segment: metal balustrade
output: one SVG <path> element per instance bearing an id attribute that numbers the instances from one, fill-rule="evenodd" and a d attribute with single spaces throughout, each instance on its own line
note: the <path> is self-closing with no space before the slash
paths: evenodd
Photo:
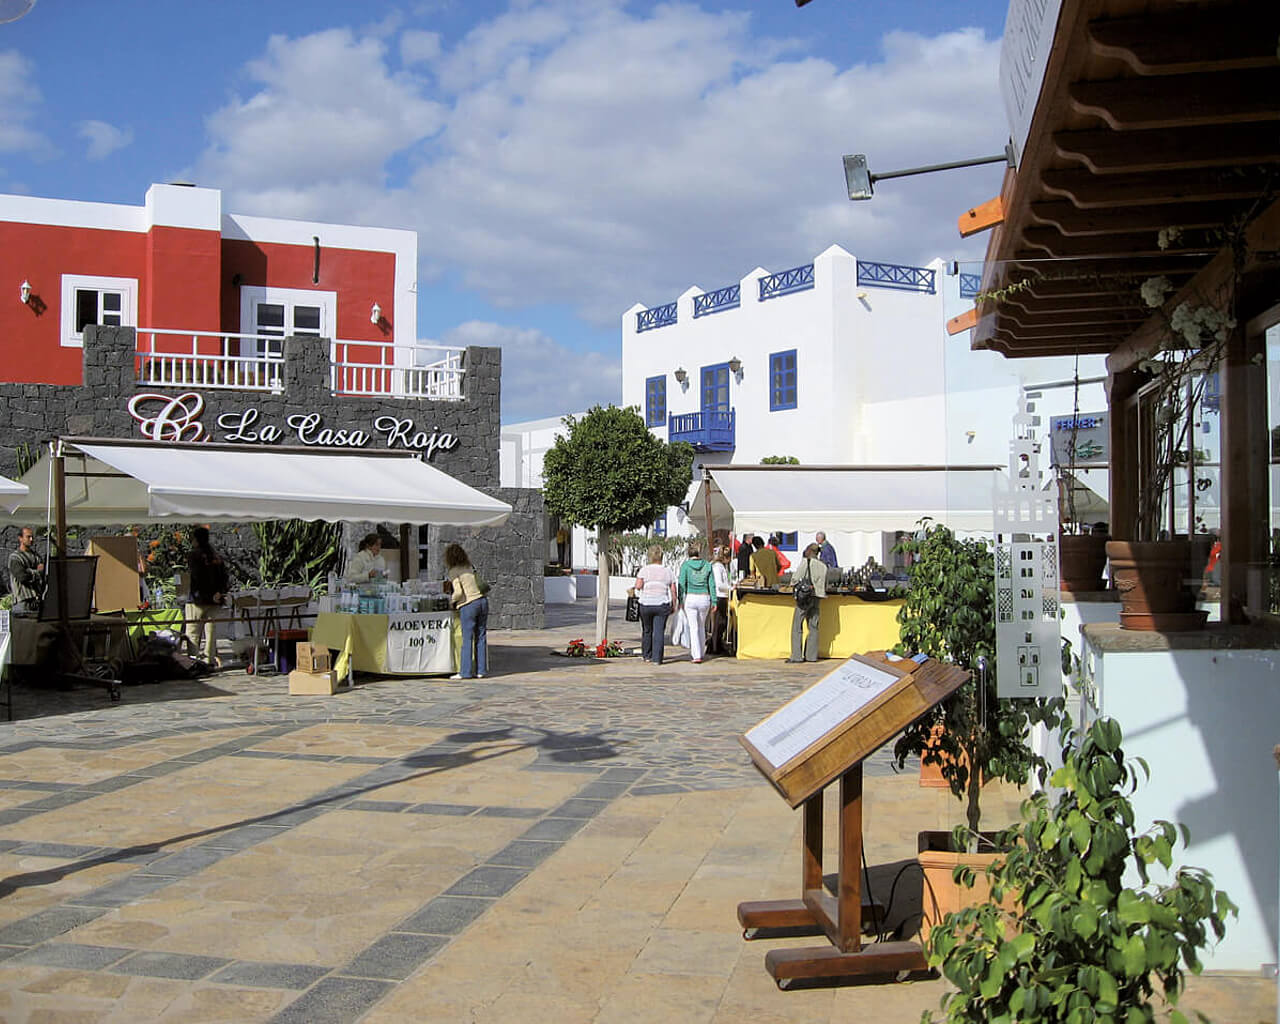
<path id="1" fill-rule="evenodd" d="M 682 441 L 690 444 L 698 451 L 733 451 L 736 445 L 736 411 L 731 410 L 707 410 L 683 414 L 670 414 L 668 422 L 668 439 L 673 442 Z"/>
<path id="2" fill-rule="evenodd" d="M 138 328 L 135 367 L 139 384 L 154 387 L 191 388 L 280 392 L 284 388 L 283 353 L 271 351 L 270 344 L 281 344 L 281 338 L 258 335 Z"/>
<path id="3" fill-rule="evenodd" d="M 740 300 L 741 284 L 736 284 L 694 297 L 693 308 L 693 316 L 695 318 L 726 310 L 740 307 Z"/>
<path id="4" fill-rule="evenodd" d="M 332 344 L 330 378 L 331 391 L 334 395 L 357 396 L 383 396 L 440 400 L 461 400 L 463 396 L 463 348 L 440 346 L 397 346 L 392 343 L 336 340 Z M 408 353 L 408 358 L 421 359 L 424 354 L 435 355 L 430 361 L 406 365 L 397 363 L 397 352 Z"/>
<path id="5" fill-rule="evenodd" d="M 863 286 L 881 287 L 935 294 L 935 271 L 930 269 L 903 265 L 859 261 L 857 265 L 857 285 Z"/>
<path id="6" fill-rule="evenodd" d="M 763 301 L 800 291 L 814 288 L 814 263 L 804 265 L 759 279 L 759 300 Z"/>
<path id="7" fill-rule="evenodd" d="M 677 323 L 677 303 L 673 302 L 665 305 L 637 312 L 636 332 L 639 333 Z"/>
<path id="8" fill-rule="evenodd" d="M 979 293 L 981 289 L 981 274 L 970 274 L 960 273 L 959 293 L 961 298 L 975 298 Z"/>

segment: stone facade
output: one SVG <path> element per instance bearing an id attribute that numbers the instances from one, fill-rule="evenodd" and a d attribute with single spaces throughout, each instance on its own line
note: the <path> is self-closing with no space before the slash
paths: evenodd
<path id="1" fill-rule="evenodd" d="M 540 551 L 531 516 L 541 528 L 542 500 L 541 492 L 499 488 L 499 446 L 501 349 L 472 347 L 465 351 L 462 401 L 445 401 L 372 396 L 339 396 L 331 394 L 328 341 L 311 337 L 289 337 L 284 342 L 284 387 L 281 393 L 190 388 L 204 404 L 198 420 L 206 438 L 219 442 L 231 440 L 226 424 L 254 417 L 245 434 L 270 423 L 284 430 L 279 444 L 299 444 L 297 433 L 287 425 L 290 416 L 317 413 L 320 426 L 338 430 L 362 430 L 370 434 L 369 450 L 387 447 L 387 431 L 373 428 L 379 417 L 413 421 L 407 433 L 450 434 L 458 443 L 430 455 L 430 464 L 461 481 L 511 504 L 514 512 L 506 524 L 474 531 L 478 565 L 505 568 L 492 576 L 496 592 L 493 625 L 541 628 L 543 616 Z M 47 442 L 59 436 L 134 438 L 143 436 L 128 407 L 132 397 L 158 389 L 137 383 L 135 332 L 131 327 L 86 329 L 82 386 L 0 382 L 0 475 L 16 477 L 21 463 L 38 455 Z M 243 565 L 257 563 L 256 539 L 248 528 L 215 530 L 215 544 Z M 16 524 L 0 529 L 0 550 L 16 548 Z M 437 527 L 430 528 L 432 555 L 438 559 L 436 539 Z M 184 393 L 171 387 L 162 392 L 167 399 Z M 396 536 L 397 524 L 383 524 Z M 156 401 L 148 407 L 156 412 L 163 403 Z"/>

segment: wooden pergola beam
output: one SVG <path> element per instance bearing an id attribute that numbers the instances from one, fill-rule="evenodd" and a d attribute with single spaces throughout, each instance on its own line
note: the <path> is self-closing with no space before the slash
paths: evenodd
<path id="1" fill-rule="evenodd" d="M 1244 70 L 1138 78 L 1131 77 L 1104 81 L 1075 82 L 1068 87 L 1067 94 L 1072 108 L 1079 113 L 1097 116 L 1117 131 L 1175 128 L 1192 125 L 1217 125 L 1280 120 L 1280 66 Z"/>
<path id="2" fill-rule="evenodd" d="M 1039 174 L 1040 186 L 1048 193 L 1063 196 L 1082 209 L 1123 207 L 1210 201 L 1245 200 L 1255 198 L 1266 193 L 1271 184 L 1280 180 L 1280 166 L 1273 168 L 1239 168 L 1174 171 L 1156 176 L 1141 174 L 1109 175 L 1103 179 L 1085 170 L 1071 169 L 1046 169 Z"/>
<path id="3" fill-rule="evenodd" d="M 1280 33 L 1280 7 L 1270 0 L 1255 3 L 1235 5 L 1226 12 L 1216 6 L 1163 12 L 1159 14 L 1091 22 L 1087 28 L 1088 45 L 1094 54 L 1122 61 L 1142 75 L 1205 71 L 1219 69 L 1245 69 L 1274 66 L 1276 59 L 1276 40 Z"/>
<path id="4" fill-rule="evenodd" d="M 1026 228 L 1022 233 L 1023 243 L 1056 257 L 1078 259 L 1106 259 L 1116 254 L 1123 254 L 1127 257 L 1159 256 L 1203 251 L 1204 246 L 1195 244 L 1195 239 L 1172 239 L 1164 249 L 1158 243 L 1158 232 L 1152 231 L 1098 235 L 1065 236 L 1054 227 Z"/>
<path id="5" fill-rule="evenodd" d="M 1234 214 L 1243 208 L 1243 202 L 1194 202 L 1112 208 L 1081 209 L 1070 201 L 1036 201 L 1029 205 L 1029 216 L 1037 222 L 1055 227 L 1063 236 L 1092 236 L 1141 231 L 1156 232 L 1165 227 L 1190 228 L 1215 228 L 1229 221 Z"/>
<path id="6" fill-rule="evenodd" d="M 1097 175 L 1233 166 L 1246 163 L 1280 162 L 1280 133 L 1272 123 L 1253 124 L 1211 125 L 1173 129 L 1150 129 L 1120 132 L 1109 130 L 1058 131 L 1052 134 L 1053 147 L 1059 158 L 1079 160 Z"/>

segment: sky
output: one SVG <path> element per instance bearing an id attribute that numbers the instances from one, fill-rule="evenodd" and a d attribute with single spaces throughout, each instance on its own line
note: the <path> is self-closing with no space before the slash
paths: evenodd
<path id="1" fill-rule="evenodd" d="M 792 0 L 696 0 L 658 3 L 606 0 L 39 0 L 27 16 L 0 26 L 0 192 L 140 205 L 150 184 L 180 180 L 220 189 L 227 212 L 415 229 L 419 238 L 419 340 L 424 343 L 497 345 L 503 349 L 503 423 L 554 416 L 621 399 L 621 314 L 634 304 L 663 305 L 693 285 L 709 290 L 736 282 L 759 265 L 773 272 L 804 264 L 834 243 L 867 260 L 923 265 L 933 258 L 980 260 L 985 239 L 958 239 L 956 217 L 999 192 L 1001 165 L 881 182 L 872 201 L 851 203 L 845 194 L 841 154 L 866 152 L 872 172 L 999 154 L 1009 133 L 996 82 L 1006 0 L 816 0 L 798 9 Z"/>

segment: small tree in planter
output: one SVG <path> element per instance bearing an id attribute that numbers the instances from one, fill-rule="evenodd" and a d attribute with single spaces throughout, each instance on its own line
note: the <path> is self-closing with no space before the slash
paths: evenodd
<path id="1" fill-rule="evenodd" d="M 947 526 L 928 525 L 897 548 L 910 556 L 910 586 L 898 615 L 900 633 L 899 654 L 923 653 L 970 670 L 974 678 L 931 712 L 904 731 L 895 743 L 894 754 L 901 769 L 910 755 L 920 755 L 924 763 L 938 765 L 953 795 L 966 801 L 966 822 L 975 842 L 979 827 L 981 786 L 984 779 L 1004 779 L 1019 785 L 1025 784 L 1032 768 L 1042 761 L 1025 742 L 1030 726 L 1038 721 L 1056 727 L 1062 700 L 1011 699 L 997 700 L 995 661 L 996 624 L 994 558 L 987 540 L 959 540 Z M 977 668 L 980 657 L 986 660 L 985 684 Z"/>
<path id="2" fill-rule="evenodd" d="M 1168 821 L 1158 821 L 1147 832 L 1136 834 L 1131 796 L 1138 784 L 1138 771 L 1122 752 L 1120 726 L 1103 718 L 1065 747 L 1062 766 L 1051 779 L 1063 792 L 1051 806 L 1047 793 L 1039 793 L 1022 803 L 1022 823 L 1003 832 L 1001 845 L 1009 851 L 987 871 L 993 899 L 951 914 L 929 936 L 929 958 L 959 990 L 943 997 L 944 1021 L 954 1024 L 1003 1021 L 1024 1024 L 1086 1024 L 1093 1021 L 1156 1022 L 1159 1001 L 1168 1006 L 1170 1024 L 1187 1024 L 1177 1007 L 1186 972 L 1200 973 L 1199 950 L 1224 934 L 1227 919 L 1237 908 L 1202 869 L 1179 868 L 1168 885 L 1151 883 L 1148 872 L 1153 863 L 1170 870 L 1179 830 Z M 1122 879 L 1131 866 L 1141 881 L 1141 888 L 1127 887 Z M 972 885 L 975 877 L 969 869 L 957 869 L 960 882 Z M 921 1024 L 934 1020 L 926 1011 Z"/>
<path id="3" fill-rule="evenodd" d="M 652 435 L 634 408 L 622 408 L 593 406 L 581 419 L 565 417 L 566 434 L 557 435 L 554 446 L 545 454 L 543 466 L 544 499 L 547 510 L 567 521 L 597 528 L 598 536 L 597 644 L 607 639 L 611 537 L 617 533 L 651 525 L 667 508 L 684 500 L 691 478 L 692 448 L 683 442 L 667 443 Z"/>

